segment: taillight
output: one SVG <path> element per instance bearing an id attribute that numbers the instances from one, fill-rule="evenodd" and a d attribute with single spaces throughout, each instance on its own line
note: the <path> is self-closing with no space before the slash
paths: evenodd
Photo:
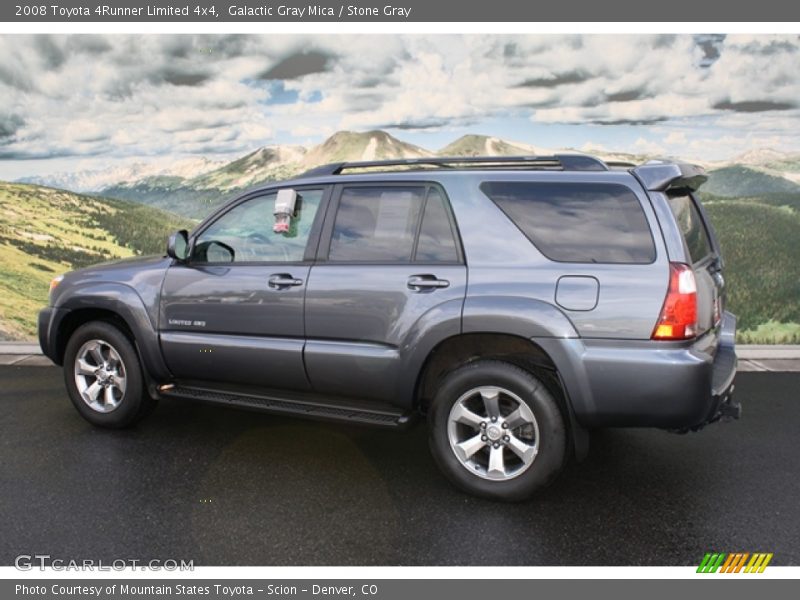
<path id="1" fill-rule="evenodd" d="M 670 273 L 669 286 L 659 319 L 650 339 L 659 340 L 685 340 L 695 337 L 697 330 L 697 288 L 693 270 L 688 265 L 680 263 L 670 263 Z"/>

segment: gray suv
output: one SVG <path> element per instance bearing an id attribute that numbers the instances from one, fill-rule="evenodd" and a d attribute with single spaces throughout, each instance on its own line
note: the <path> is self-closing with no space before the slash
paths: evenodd
<path id="1" fill-rule="evenodd" d="M 706 178 L 701 168 L 678 163 L 611 164 L 583 154 L 545 157 L 439 158 L 333 164 L 251 191 L 224 205 L 191 231 L 172 234 L 166 256 L 126 260 L 75 271 L 54 280 L 49 305 L 39 315 L 39 341 L 45 354 L 64 368 L 66 388 L 75 407 L 91 424 L 125 428 L 149 413 L 159 397 L 202 401 L 293 415 L 397 428 L 427 415 L 432 454 L 446 476 L 465 491 L 491 498 L 524 499 L 553 480 L 570 456 L 583 457 L 591 428 L 631 426 L 687 431 L 741 412 L 733 400 L 735 316 L 726 312 L 722 257 L 713 229 L 694 193 Z"/>

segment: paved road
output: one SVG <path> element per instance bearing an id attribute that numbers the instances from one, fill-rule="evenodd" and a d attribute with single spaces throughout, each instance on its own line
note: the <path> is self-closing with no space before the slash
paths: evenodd
<path id="1" fill-rule="evenodd" d="M 298 565 L 348 564 L 363 565 L 682 565 L 697 564 L 705 551 L 774 551 L 773 565 L 800 565 L 800 443 L 800 373 L 743 373 L 736 386 L 745 408 L 743 420 L 683 436 L 648 430 L 619 430 L 594 433 L 590 458 L 569 468 L 551 488 L 527 504 L 507 505 L 472 498 L 455 491 L 438 473 L 427 450 L 424 426 L 400 433 L 290 419 L 165 400 L 151 418 L 130 431 L 114 432 L 95 429 L 80 419 L 65 396 L 59 371 L 52 367 L 0 366 L 0 564 L 11 564 L 17 554 L 43 553 L 65 559 L 172 558 L 194 560 L 195 564 Z"/>

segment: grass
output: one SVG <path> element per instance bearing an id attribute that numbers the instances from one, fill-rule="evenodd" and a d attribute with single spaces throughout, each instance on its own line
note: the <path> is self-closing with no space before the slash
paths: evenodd
<path id="1" fill-rule="evenodd" d="M 0 183 L 0 339 L 30 339 L 36 336 L 36 316 L 40 308 L 46 305 L 50 280 L 58 274 L 95 263 L 143 254 L 162 252 L 168 232 L 191 225 L 188 220 L 153 208 L 129 202 L 91 197 L 34 185 Z"/>
<path id="2" fill-rule="evenodd" d="M 737 342 L 744 344 L 800 344 L 800 323 L 781 323 L 774 321 L 770 321 L 761 324 L 755 329 L 740 331 L 737 334 Z"/>

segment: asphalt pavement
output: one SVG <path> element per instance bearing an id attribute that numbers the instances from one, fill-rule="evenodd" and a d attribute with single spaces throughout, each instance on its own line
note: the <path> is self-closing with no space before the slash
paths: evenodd
<path id="1" fill-rule="evenodd" d="M 527 503 L 504 504 L 473 498 L 453 489 L 437 470 L 429 454 L 423 424 L 405 433 L 307 421 L 172 400 L 162 401 L 152 417 L 126 432 L 99 430 L 82 420 L 67 399 L 59 368 L 0 365 L 0 564 L 11 565 L 18 554 L 47 554 L 59 559 L 184 559 L 199 565 L 697 565 L 705 552 L 774 552 L 773 565 L 800 565 L 800 444 L 800 373 L 739 373 L 736 390 L 744 409 L 741 421 L 713 425 L 698 434 L 679 435 L 653 430 L 606 430 L 593 433 L 589 458 L 570 466 L 550 488 Z"/>

